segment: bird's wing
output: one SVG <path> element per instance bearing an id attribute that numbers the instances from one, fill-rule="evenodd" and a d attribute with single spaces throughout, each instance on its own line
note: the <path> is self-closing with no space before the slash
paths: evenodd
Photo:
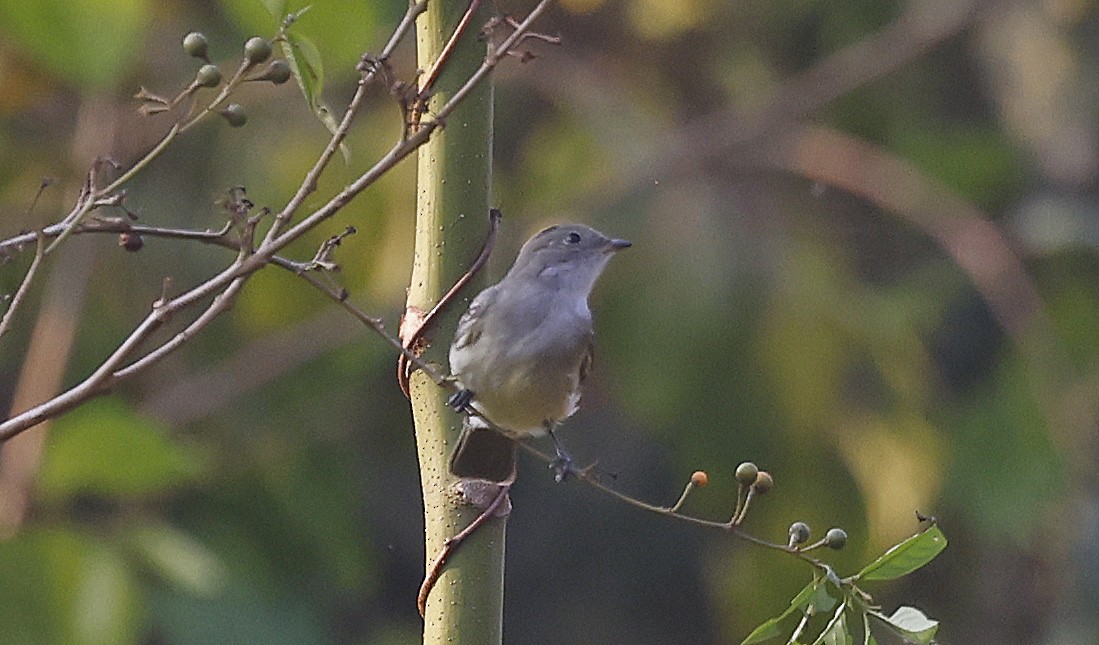
<path id="1" fill-rule="evenodd" d="M 496 295 L 496 287 L 491 287 L 484 290 L 474 298 L 469 307 L 460 319 L 456 329 L 452 349 L 458 349 L 475 344 L 480 337 L 484 326 L 484 313 L 494 300 Z"/>
<path id="2" fill-rule="evenodd" d="M 594 343 L 594 333 L 589 333 L 586 350 L 581 360 L 579 371 L 579 380 L 578 384 L 582 385 L 591 371 L 593 365 L 595 348 Z"/>

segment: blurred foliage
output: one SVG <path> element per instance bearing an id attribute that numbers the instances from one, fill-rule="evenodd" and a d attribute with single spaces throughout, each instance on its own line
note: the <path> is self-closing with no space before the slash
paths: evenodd
<path id="1" fill-rule="evenodd" d="M 847 529 L 849 546 L 833 558 L 838 571 L 852 571 L 916 530 L 915 510 L 937 516 L 952 547 L 912 576 L 873 588 L 886 616 L 911 603 L 939 620 L 942 642 L 1094 642 L 1099 636 L 1099 445 L 1099 148 L 1096 144 L 1099 10 L 1079 0 L 731 3 L 720 0 L 562 0 L 540 29 L 565 37 L 562 47 L 531 43 L 539 58 L 497 73 L 496 196 L 506 218 L 489 271 L 501 276 L 525 236 L 548 221 L 579 219 L 635 243 L 609 267 L 593 298 L 600 348 L 581 412 L 560 431 L 575 455 L 597 461 L 619 487 L 655 502 L 671 503 L 692 470 L 706 469 L 712 483 L 689 500 L 687 511 L 724 520 L 733 509 L 735 464 L 750 458 L 776 475 L 777 488 L 752 509 L 746 528 L 779 541 L 793 520 Z M 0 643 L 412 643 L 421 631 L 413 604 L 424 562 L 416 464 L 407 403 L 395 387 L 393 352 L 290 274 L 269 269 L 250 283 L 233 310 L 157 368 L 105 398 L 23 435 L 42 439 L 41 451 L 6 448 L 0 478 L 29 467 L 32 476 L 26 517 L 0 541 Z M 809 569 L 782 556 L 626 508 L 579 485 L 555 486 L 539 463 L 523 462 L 509 532 L 505 631 L 508 643 L 734 643 L 784 608 L 810 578 Z M 214 60 L 233 66 L 247 37 L 275 33 L 269 0 L 0 2 L 0 236 L 6 237 L 68 213 L 91 159 L 100 154 L 131 163 L 167 129 L 167 120 L 138 117 L 132 96 L 141 85 L 166 94 L 190 81 L 198 65 L 179 50 L 184 33 L 206 32 Z M 52 361 L 63 365 L 62 386 L 85 377 L 144 314 L 168 275 L 183 288 L 214 274 L 230 257 L 215 248 L 149 238 L 140 253 L 125 253 L 108 236 L 71 239 L 51 261 L 0 347 L 0 398 L 7 408 Z M 185 136 L 129 186 L 127 205 L 144 223 L 203 229 L 222 224 L 214 199 L 229 186 L 243 185 L 258 206 L 280 207 L 326 143 L 326 131 L 294 88 L 256 83 L 240 93 L 250 120 L 244 129 L 211 122 Z M 1026 271 L 993 277 L 1033 286 L 1040 307 L 991 305 L 978 286 L 978 272 L 1000 267 L 986 238 L 939 236 L 966 214 L 937 211 L 921 222 L 791 171 L 782 155 L 794 155 L 802 122 L 829 129 L 910 165 L 875 188 L 912 205 L 928 194 L 956 196 L 994 223 Z M 414 164 L 405 164 L 289 252 L 307 260 L 322 240 L 351 224 L 358 230 L 335 254 L 353 300 L 395 329 L 411 265 Z M 317 0 L 294 26 L 324 60 L 323 102 L 338 113 L 358 77 L 353 67 L 364 51 L 378 51 L 404 9 L 404 1 Z M 380 86 L 351 133 L 349 162 L 337 159 L 305 207 L 319 206 L 399 137 L 400 111 Z M 51 362 L 24 365 L 34 331 L 53 329 Z M 0 293 L 13 293 L 31 258 L 27 252 L 0 267 Z M 867 160 L 824 151 L 835 172 L 858 179 Z M 944 238 L 984 259 L 975 267 L 960 267 Z M 866 72 L 925 36 L 930 40 L 876 75 Z M 392 61 L 406 81 L 415 71 L 410 43 Z M 0 487 L 0 509 L 19 500 L 20 491 Z M 58 179 L 30 210 L 42 176 Z M 530 4 L 498 1 L 500 11 L 518 15 Z"/>

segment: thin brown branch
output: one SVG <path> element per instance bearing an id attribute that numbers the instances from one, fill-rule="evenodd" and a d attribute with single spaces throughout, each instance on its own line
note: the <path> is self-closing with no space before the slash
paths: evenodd
<path id="1" fill-rule="evenodd" d="M 370 315 L 348 301 L 348 293 L 341 289 L 337 289 L 321 280 L 317 279 L 311 272 L 302 271 L 298 274 L 312 286 L 330 298 L 358 320 L 368 326 L 392 347 L 398 351 L 405 360 L 414 365 L 425 373 L 436 384 L 453 393 L 457 388 L 452 381 L 442 374 L 431 365 L 406 348 L 397 337 L 389 333 L 381 319 Z"/>
<path id="2" fill-rule="evenodd" d="M 763 547 L 792 555 L 818 568 L 825 569 L 828 565 L 801 552 L 798 548 L 761 539 L 746 532 L 740 526 L 740 522 L 711 520 L 688 515 L 678 511 L 677 506 L 682 506 L 681 502 L 671 507 L 655 505 L 631 496 L 604 484 L 594 472 L 593 468 L 586 468 L 575 473 L 577 479 L 601 492 L 638 509 L 667 517 L 693 525 L 711 529 L 719 529 L 741 539 Z M 518 444 L 527 452 L 545 463 L 550 463 L 556 458 L 533 447 L 522 441 Z"/>
<path id="3" fill-rule="evenodd" d="M 432 65 L 420 79 L 419 88 L 420 99 L 424 99 L 431 91 L 441 72 L 450 58 L 452 52 L 458 41 L 466 31 L 471 20 L 480 5 L 480 0 L 470 0 L 468 7 L 445 45 Z"/>
<path id="4" fill-rule="evenodd" d="M 436 113 L 435 118 L 424 122 L 417 130 L 399 141 L 371 168 L 365 172 L 326 203 L 297 224 L 270 242 L 262 245 L 257 251 L 257 257 L 276 252 L 303 235 L 308 231 L 337 212 L 391 168 L 401 161 L 427 141 L 436 128 L 443 127 L 445 120 L 492 71 L 499 63 L 507 49 L 513 46 L 548 7 L 552 0 L 541 0 L 518 27 L 501 45 L 501 49 L 490 51 L 482 64 Z"/>
<path id="5" fill-rule="evenodd" d="M 37 239 L 35 255 L 18 289 L 12 298 L 6 311 L 0 321 L 0 337 L 7 333 L 16 312 L 29 290 L 30 285 L 35 277 L 41 262 L 45 254 L 45 237 L 40 231 L 35 233 Z"/>
<path id="6" fill-rule="evenodd" d="M 405 324 L 401 325 L 401 340 L 404 348 L 408 351 L 401 354 L 397 367 L 397 379 L 402 392 L 409 398 L 409 378 L 411 374 L 408 356 L 412 355 L 418 341 L 431 327 L 438 318 L 450 305 L 460 291 L 476 276 L 486 263 L 494 247 L 502 214 L 498 209 L 492 208 L 490 212 L 490 227 L 478 255 L 468 269 L 417 324 L 406 333 Z"/>
<path id="7" fill-rule="evenodd" d="M 333 215 L 427 140 L 435 129 L 443 126 L 445 119 L 496 66 L 502 58 L 499 52 L 489 52 L 481 65 L 437 112 L 435 118 L 425 123 L 413 135 L 402 139 L 372 167 L 318 209 L 291 228 L 258 246 L 253 253 L 241 256 L 221 272 L 178 296 L 155 303 L 153 310 L 92 374 L 77 385 L 56 397 L 14 416 L 0 424 L 0 442 L 45 420 L 69 410 L 91 397 L 102 393 L 124 378 L 137 374 L 179 347 L 231 305 L 232 299 L 251 275 L 269 264 L 281 264 L 275 259 L 278 252 Z M 212 296 L 214 301 L 192 323 L 166 343 L 130 364 L 125 363 L 171 315 Z M 90 182 L 75 210 L 67 219 L 59 237 L 77 229 L 73 226 L 87 213 L 88 205 L 104 195 L 94 193 L 94 182 Z M 345 294 L 336 300 L 384 337 L 403 353 L 408 351 L 385 331 L 380 320 L 368 316 L 348 304 Z M 551 0 L 542 0 L 503 44 L 504 49 L 512 46 L 548 6 Z M 438 383 L 446 388 L 448 381 L 436 372 L 424 370 Z M 180 127 L 181 131 L 196 123 L 200 113 Z M 330 288 L 308 275 L 314 286 Z M 203 240 L 221 244 L 218 239 L 210 237 Z M 422 369 L 429 365 L 416 363 Z"/>
<path id="8" fill-rule="evenodd" d="M 444 566 L 449 558 L 465 539 L 474 533 L 486 522 L 494 516 L 502 503 L 507 499 L 511 484 L 499 486 L 499 490 L 491 503 L 465 528 L 454 536 L 446 539 L 439 554 L 428 569 L 417 596 L 417 607 L 421 618 L 425 618 L 427 601 L 431 591 L 442 572 Z"/>
<path id="9" fill-rule="evenodd" d="M 111 373 L 111 379 L 116 380 L 122 380 L 134 375 L 173 352 L 189 340 L 199 331 L 206 327 L 214 318 L 231 308 L 236 298 L 249 276 L 236 277 L 225 290 L 215 295 L 210 305 L 193 321 L 169 340 L 134 362 Z"/>
<path id="10" fill-rule="evenodd" d="M 353 120 L 359 110 L 366 95 L 366 89 L 378 73 L 378 66 L 370 65 L 365 67 L 352 97 L 339 124 L 322 153 L 303 179 L 298 189 L 285 206 L 276 216 L 272 225 L 266 233 L 263 243 L 267 244 L 271 242 L 280 234 L 307 197 L 315 191 L 320 177 L 348 135 Z M 416 18 L 427 9 L 427 0 L 410 3 L 405 14 L 377 59 L 379 61 L 386 61 L 400 42 L 415 23 Z"/>

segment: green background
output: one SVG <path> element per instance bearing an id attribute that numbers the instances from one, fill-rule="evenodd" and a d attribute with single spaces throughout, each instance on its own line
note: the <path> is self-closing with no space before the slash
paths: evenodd
<path id="1" fill-rule="evenodd" d="M 943 621 L 942 643 L 1083 643 L 1099 639 L 1099 446 L 1099 264 L 1098 9 L 1084 0 L 961 2 L 650 0 L 566 0 L 553 8 L 539 29 L 564 37 L 561 47 L 528 41 L 537 59 L 507 62 L 497 75 L 495 196 L 506 217 L 489 272 L 500 277 L 525 237 L 549 222 L 577 219 L 635 244 L 613 261 L 593 296 L 599 350 L 581 411 L 559 433 L 575 456 L 598 466 L 617 487 L 653 502 L 672 503 L 693 469 L 708 470 L 711 485 L 691 496 L 688 511 L 721 519 L 733 511 L 736 464 L 749 458 L 774 474 L 777 485 L 749 514 L 750 531 L 780 541 L 793 520 L 807 521 L 817 535 L 838 524 L 851 535 L 835 566 L 848 574 L 918 528 L 914 511 L 935 515 L 952 544 L 936 561 L 907 579 L 869 587 L 886 611 L 910 603 Z M 22 493 L 7 480 L 24 465 L 32 472 L 26 516 L 0 528 L 0 643 L 413 643 L 420 638 L 414 600 L 423 570 L 422 521 L 409 409 L 393 378 L 395 357 L 385 344 L 290 274 L 269 269 L 250 282 L 233 310 L 148 374 L 26 436 L 45 440 L 38 463 L 7 446 L 0 473 L 0 508 L 17 506 Z M 541 463 L 523 461 L 509 531 L 504 640 L 510 643 L 727 643 L 783 609 L 811 574 L 791 558 L 634 510 L 579 484 L 555 485 Z M 227 72 L 248 36 L 274 33 L 276 24 L 259 1 L 0 0 L 0 237 L 62 218 L 96 155 L 131 163 L 167 129 L 168 122 L 136 115 L 138 87 L 173 96 L 198 68 L 178 47 L 188 30 L 203 30 Z M 49 263 L 0 348 L 0 404 L 8 408 L 35 371 L 58 369 L 65 386 L 85 378 L 146 313 L 167 275 L 182 289 L 216 273 L 231 257 L 222 250 L 151 238 L 133 255 L 106 236 L 70 240 Z M 239 94 L 250 120 L 241 130 L 213 121 L 191 131 L 128 186 L 127 207 L 148 225 L 220 228 L 216 197 L 229 186 L 244 185 L 255 204 L 281 208 L 326 142 L 326 131 L 292 85 L 253 84 Z M 354 302 L 396 328 L 411 267 L 415 164 L 405 163 L 290 253 L 308 260 L 321 240 L 351 224 L 358 230 L 335 254 Z M 338 111 L 353 90 L 359 56 L 382 48 L 405 3 L 317 0 L 296 27 L 317 45 L 325 66 L 324 102 Z M 401 112 L 379 85 L 350 137 L 351 162 L 337 158 L 307 208 L 346 184 L 397 138 Z M 0 293 L 14 293 L 31 258 L 26 252 L 0 267 Z M 34 331 L 50 331 L 45 357 L 26 362 Z M 393 62 L 403 80 L 415 73 L 407 43 Z M 499 1 L 499 11 L 520 15 L 531 5 Z M 43 176 L 57 180 L 30 209 Z"/>

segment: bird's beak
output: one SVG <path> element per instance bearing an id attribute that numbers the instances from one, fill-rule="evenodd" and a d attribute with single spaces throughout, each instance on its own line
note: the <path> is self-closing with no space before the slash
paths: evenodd
<path id="1" fill-rule="evenodd" d="M 607 243 L 606 252 L 615 252 L 633 246 L 630 241 L 622 239 L 612 239 Z"/>

